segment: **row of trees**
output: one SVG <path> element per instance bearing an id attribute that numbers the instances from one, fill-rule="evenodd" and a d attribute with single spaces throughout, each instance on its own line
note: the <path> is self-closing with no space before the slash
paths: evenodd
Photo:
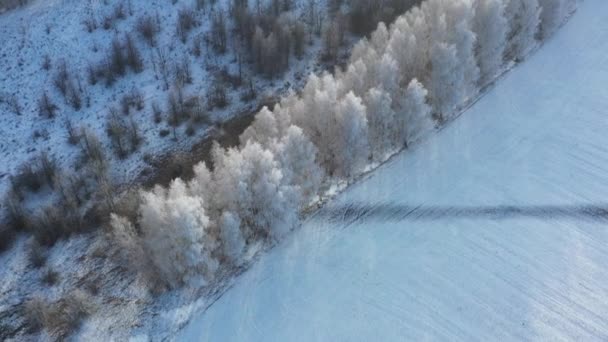
<path id="1" fill-rule="evenodd" d="M 255 242 L 279 238 L 296 224 L 299 211 L 315 200 L 322 186 L 340 180 L 349 180 L 359 175 L 370 162 L 379 162 L 417 140 L 435 125 L 451 118 L 458 108 L 477 95 L 481 88 L 495 79 L 509 61 L 522 59 L 537 44 L 536 37 L 547 38 L 564 20 L 571 0 L 428 0 L 401 17 L 389 28 L 382 23 L 370 38 L 357 43 L 347 69 L 334 74 L 311 75 L 301 93 L 287 95 L 273 109 L 263 108 L 241 138 L 240 147 L 225 150 L 216 145 L 213 151 L 213 171 L 203 163 L 196 166 L 194 178 L 189 183 L 177 178 L 167 190 L 159 187 L 140 193 L 141 205 L 131 220 L 114 215 L 112 220 L 114 235 L 131 237 L 130 244 L 150 261 L 169 287 L 201 283 L 212 278 L 219 264 L 240 264 L 247 246 Z"/>

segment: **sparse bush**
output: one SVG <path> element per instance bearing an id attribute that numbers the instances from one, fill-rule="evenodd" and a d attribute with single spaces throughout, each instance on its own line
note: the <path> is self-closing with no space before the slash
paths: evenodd
<path id="1" fill-rule="evenodd" d="M 43 186 L 47 185 L 53 188 L 53 179 L 57 171 L 57 166 L 55 160 L 51 158 L 44 152 L 38 156 L 23 164 L 16 175 L 11 178 L 12 191 L 20 197 L 22 197 L 25 191 L 34 192 L 38 192 Z"/>
<path id="2" fill-rule="evenodd" d="M 132 152 L 136 151 L 139 147 L 143 139 L 142 138 L 140 132 L 139 127 L 136 121 L 131 118 L 129 124 L 128 130 L 127 132 L 129 139 L 131 147 Z"/>
<path id="3" fill-rule="evenodd" d="M 145 39 L 148 44 L 153 48 L 156 44 L 156 36 L 160 31 L 160 25 L 152 16 L 144 15 L 144 16 L 137 18 L 136 29 L 141 36 Z"/>
<path id="4" fill-rule="evenodd" d="M 201 35 L 197 35 L 193 40 L 193 44 L 192 53 L 195 57 L 200 57 L 202 54 L 203 37 Z"/>
<path id="5" fill-rule="evenodd" d="M 57 73 L 56 74 L 53 80 L 55 86 L 65 98 L 66 94 L 67 95 L 68 84 L 70 76 L 65 61 L 61 61 L 58 67 Z"/>
<path id="6" fill-rule="evenodd" d="M 31 239 L 28 245 L 29 249 L 28 254 L 28 259 L 31 265 L 36 268 L 40 268 L 45 265 L 48 255 L 48 251 L 47 247 L 42 246 L 36 239 Z"/>
<path id="7" fill-rule="evenodd" d="M 64 97 L 66 103 L 73 107 L 74 110 L 80 110 L 82 106 L 82 100 L 81 95 L 82 91 L 81 87 L 76 86 L 68 69 L 66 61 L 62 61 L 59 65 L 58 70 L 54 78 L 53 82 L 55 86 L 60 92 Z"/>
<path id="8" fill-rule="evenodd" d="M 44 178 L 42 178 L 40 172 L 35 166 L 33 161 L 30 161 L 23 164 L 15 176 L 11 177 L 11 183 L 12 189 L 15 193 L 20 195 L 24 194 L 24 191 L 37 192 L 41 189 L 44 184 Z"/>
<path id="9" fill-rule="evenodd" d="M 56 177 L 55 181 L 58 194 L 61 196 L 61 201 L 69 206 L 69 207 L 76 208 L 80 207 L 84 201 L 89 195 L 89 190 L 87 186 L 87 183 L 83 175 L 63 175 L 60 177 Z"/>
<path id="10" fill-rule="evenodd" d="M 122 159 L 127 156 L 128 151 L 125 140 L 126 128 L 120 118 L 116 115 L 116 111 L 111 109 L 107 119 L 106 126 L 106 130 L 107 134 L 111 141 L 117 156 Z"/>
<path id="11" fill-rule="evenodd" d="M 16 95 L 14 94 L 0 94 L 0 104 L 5 103 L 10 111 L 18 115 L 22 115 L 22 108 Z"/>
<path id="12" fill-rule="evenodd" d="M 170 133 L 171 132 L 167 129 L 161 129 L 159 132 L 159 136 L 164 138 L 165 137 L 169 135 Z"/>
<path id="13" fill-rule="evenodd" d="M 224 108 L 229 104 L 225 89 L 225 87 L 222 83 L 221 79 L 216 78 L 208 94 L 208 106 L 212 109 L 216 107 L 219 108 Z"/>
<path id="14" fill-rule="evenodd" d="M 195 128 L 193 124 L 193 123 L 190 122 L 187 126 L 185 132 L 187 136 L 193 136 L 195 132 Z"/>
<path id="15" fill-rule="evenodd" d="M 67 131 L 68 137 L 68 143 L 72 145 L 77 145 L 80 140 L 80 136 L 77 131 L 73 126 L 73 125 L 69 119 L 65 119 L 65 126 Z"/>
<path id="16" fill-rule="evenodd" d="M 136 73 L 143 71 L 143 61 L 140 53 L 137 47 L 130 34 L 127 34 L 125 37 L 126 61 L 127 65 Z"/>
<path id="17" fill-rule="evenodd" d="M 90 85 L 96 85 L 98 81 L 98 71 L 93 65 L 89 64 L 87 66 L 87 78 Z"/>
<path id="18" fill-rule="evenodd" d="M 54 205 L 42 209 L 34 218 L 28 228 L 33 234 L 37 242 L 45 246 L 53 246 L 59 239 L 68 237 L 72 234 L 84 231 L 84 225 L 80 215 L 75 208 L 66 207 L 63 205 Z"/>
<path id="19" fill-rule="evenodd" d="M 114 18 L 118 20 L 121 20 L 126 18 L 126 14 L 124 2 L 120 1 L 122 2 L 117 3 L 114 8 L 113 11 Z"/>
<path id="20" fill-rule="evenodd" d="M 166 50 L 161 48 L 156 48 L 155 58 L 153 58 L 153 63 L 155 71 L 161 75 L 156 77 L 163 81 L 165 91 L 169 89 L 169 74 L 170 72 L 168 63 L 169 59 L 168 54 Z"/>
<path id="21" fill-rule="evenodd" d="M 125 74 L 127 61 L 122 51 L 122 45 L 116 36 L 112 41 L 110 49 L 109 58 L 112 74 L 122 76 Z"/>
<path id="22" fill-rule="evenodd" d="M 181 63 L 176 63 L 174 67 L 175 83 L 183 87 L 183 86 L 187 84 L 191 84 L 193 80 L 192 77 L 192 73 L 188 56 L 184 55 L 182 59 Z"/>
<path id="23" fill-rule="evenodd" d="M 37 159 L 39 169 L 39 173 L 44 177 L 46 184 L 53 188 L 54 188 L 54 182 L 55 178 L 58 173 L 58 168 L 56 160 L 48 155 L 46 152 L 41 152 Z"/>
<path id="24" fill-rule="evenodd" d="M 14 229 L 10 224 L 9 222 L 3 222 L 3 224 L 0 224 L 0 253 L 6 250 L 11 246 L 13 241 L 14 241 L 16 234 L 15 230 Z"/>
<path id="25" fill-rule="evenodd" d="M 153 101 L 152 106 L 153 118 L 155 123 L 158 124 L 161 122 L 162 122 L 162 111 L 158 103 L 154 102 Z"/>
<path id="26" fill-rule="evenodd" d="M 10 237 L 11 231 L 22 231 L 26 229 L 29 221 L 26 214 L 21 201 L 21 195 L 17 193 L 13 190 L 9 190 L 9 191 L 5 198 L 4 204 L 7 209 L 7 218 L 8 220 L 7 231 L 4 233 Z"/>
<path id="27" fill-rule="evenodd" d="M 86 129 L 82 129 L 80 136 L 81 147 L 83 155 L 84 162 L 90 162 L 96 164 L 101 170 L 105 170 L 107 160 L 103 151 L 103 148 L 96 135 L 92 132 Z"/>
<path id="28" fill-rule="evenodd" d="M 58 108 L 51 100 L 48 95 L 46 91 L 44 91 L 42 96 L 38 102 L 38 107 L 40 115 L 49 119 L 51 119 L 55 117 L 55 113 Z"/>
<path id="29" fill-rule="evenodd" d="M 128 124 L 118 117 L 115 110 L 111 110 L 108 116 L 106 127 L 107 133 L 111 140 L 116 153 L 119 158 L 124 158 L 129 154 L 137 150 L 142 141 L 138 126 L 135 120 L 131 119 Z"/>
<path id="30" fill-rule="evenodd" d="M 32 298 L 27 301 L 24 306 L 24 314 L 31 328 L 36 331 L 44 329 L 52 336 L 61 340 L 67 338 L 71 332 L 78 328 L 82 321 L 95 311 L 95 306 L 90 295 L 81 290 L 73 290 L 65 295 L 59 300 L 54 302 L 50 302 L 38 296 Z"/>
<path id="31" fill-rule="evenodd" d="M 170 92 L 169 91 L 167 102 L 167 113 L 169 114 L 169 118 L 168 123 L 174 127 L 179 126 L 182 121 L 184 117 L 184 99 L 181 87 L 178 86 Z"/>
<path id="32" fill-rule="evenodd" d="M 91 33 L 97 29 L 97 21 L 93 15 L 91 13 L 91 15 L 83 20 L 83 23 L 87 31 L 87 32 Z"/>
<path id="33" fill-rule="evenodd" d="M 131 35 L 126 34 L 124 44 L 116 36 L 112 41 L 106 56 L 101 62 L 97 68 L 89 68 L 88 72 L 89 83 L 96 83 L 96 78 L 104 78 L 106 86 L 110 86 L 115 82 L 117 78 L 124 76 L 129 68 L 136 73 L 143 71 L 144 65 L 139 51 Z"/>
<path id="34" fill-rule="evenodd" d="M 219 11 L 212 15 L 211 38 L 211 42 L 215 50 L 219 53 L 225 53 L 227 46 L 227 31 L 226 24 L 225 15 L 223 11 Z"/>
<path id="35" fill-rule="evenodd" d="M 46 269 L 42 270 L 42 276 L 41 278 L 42 282 L 48 286 L 52 286 L 56 285 L 59 281 L 59 273 L 51 268 L 52 267 L 47 267 Z"/>
<path id="36" fill-rule="evenodd" d="M 306 35 L 306 28 L 304 24 L 300 22 L 297 22 L 294 27 L 293 34 L 294 48 L 294 52 L 297 58 L 301 58 L 304 52 L 305 47 Z"/>
<path id="37" fill-rule="evenodd" d="M 46 53 L 43 57 L 43 59 L 42 68 L 47 71 L 49 71 L 51 67 L 51 59 L 49 55 L 47 54 Z"/>
<path id="38" fill-rule="evenodd" d="M 179 10 L 178 15 L 176 26 L 176 31 L 181 41 L 184 43 L 186 42 L 188 35 L 191 30 L 198 25 L 195 14 L 194 10 L 191 8 L 186 8 Z"/>
<path id="39" fill-rule="evenodd" d="M 104 30 L 109 30 L 113 28 L 114 22 L 114 18 L 111 16 L 109 15 L 104 17 L 102 22 L 102 26 Z"/>

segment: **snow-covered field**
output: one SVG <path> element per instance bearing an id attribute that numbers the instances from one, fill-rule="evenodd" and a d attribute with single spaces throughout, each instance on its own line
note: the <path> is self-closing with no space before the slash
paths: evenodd
<path id="1" fill-rule="evenodd" d="M 608 178 L 608 52 L 608 1 L 584 0 L 572 20 L 527 61 L 516 68 L 472 108 L 433 137 L 397 157 L 335 199 L 325 209 L 305 222 L 303 227 L 262 258 L 213 305 L 193 319 L 174 340 L 234 341 L 473 340 L 568 340 L 587 341 L 608 339 L 608 219 L 600 212 L 586 210 L 586 205 L 607 208 Z M 357 219 L 353 212 L 341 210 L 353 204 L 373 210 Z M 379 215 L 389 204 L 394 210 L 393 215 Z M 323 215 L 343 211 L 345 215 Z"/>

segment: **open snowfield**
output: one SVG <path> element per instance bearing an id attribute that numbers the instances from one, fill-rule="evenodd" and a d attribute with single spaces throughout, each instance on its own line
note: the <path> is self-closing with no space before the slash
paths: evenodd
<path id="1" fill-rule="evenodd" d="M 572 20 L 532 57 L 498 82 L 497 86 L 458 119 L 426 141 L 403 153 L 345 192 L 264 257 L 236 281 L 236 285 L 207 310 L 192 320 L 175 340 L 229 341 L 478 340 L 565 340 L 588 341 L 608 339 L 608 221 L 602 209 L 608 201 L 608 87 L 608 3 L 604 0 L 585 0 Z M 353 205 L 363 210 L 344 210 Z"/>

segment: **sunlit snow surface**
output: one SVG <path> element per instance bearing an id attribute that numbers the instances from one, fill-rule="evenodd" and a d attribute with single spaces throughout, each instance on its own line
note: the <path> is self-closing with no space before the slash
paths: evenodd
<path id="1" fill-rule="evenodd" d="M 224 296 L 187 326 L 175 340 L 228 341 L 313 341 L 490 340 L 608 340 L 608 223 L 601 211 L 608 199 L 608 0 L 585 0 L 572 20 L 531 58 L 500 81 L 497 87 L 455 122 L 411 151 L 402 154 L 336 199 L 321 213 L 307 221 L 302 228 L 257 262 Z M 367 214 L 354 221 L 355 214 L 332 215 L 352 205 L 367 208 L 387 207 L 414 210 L 396 215 Z M 600 210 L 590 214 L 585 208 Z"/>

